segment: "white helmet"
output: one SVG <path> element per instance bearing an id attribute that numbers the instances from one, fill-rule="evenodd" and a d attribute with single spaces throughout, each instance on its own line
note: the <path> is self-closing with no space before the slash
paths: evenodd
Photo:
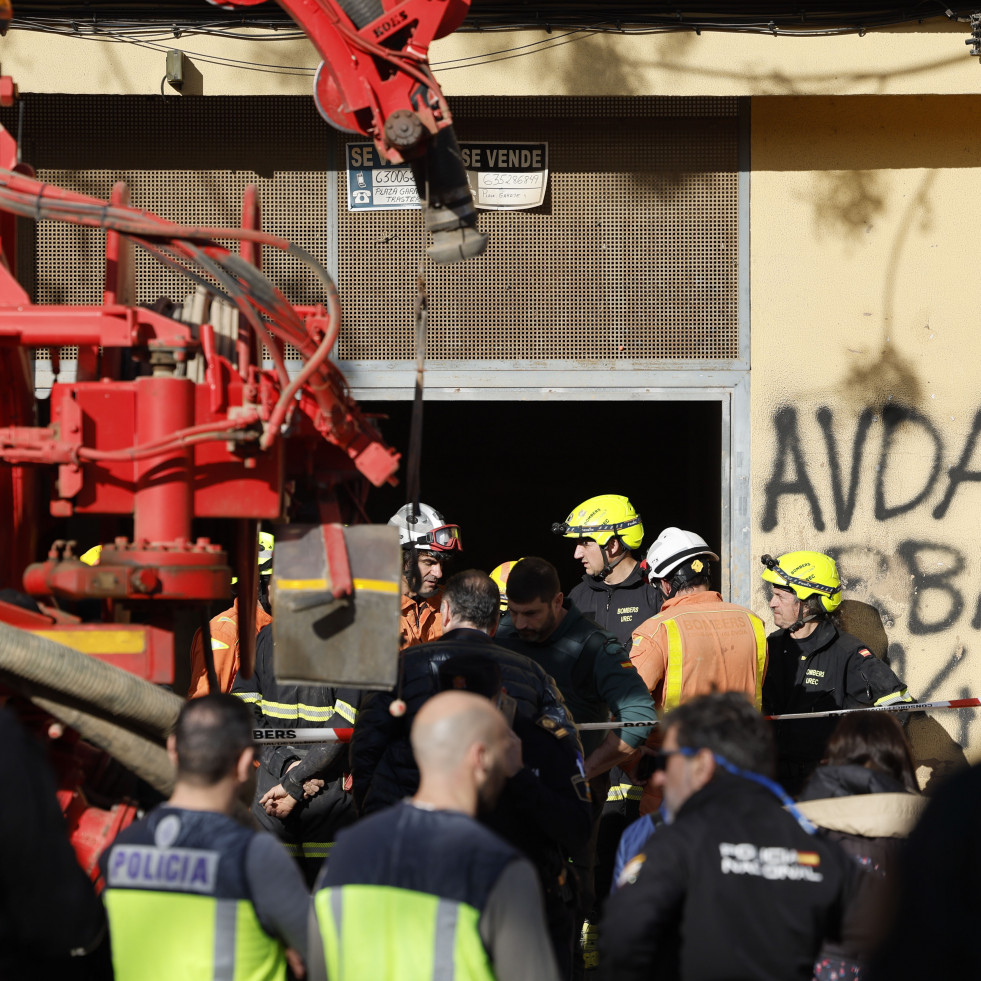
<path id="1" fill-rule="evenodd" d="M 442 552 L 462 549 L 459 526 L 452 524 L 446 524 L 443 516 L 433 508 L 420 502 L 417 513 L 414 505 L 407 504 L 400 508 L 389 520 L 388 524 L 398 527 L 400 545 L 405 548 L 413 547 L 420 550 Z"/>
<path id="2" fill-rule="evenodd" d="M 706 541 L 697 534 L 674 527 L 668 527 L 662 531 L 647 553 L 648 576 L 652 582 L 662 579 L 672 580 L 672 574 L 680 571 L 682 566 L 686 566 L 684 578 L 689 579 L 696 575 L 704 574 L 703 568 L 693 568 L 690 561 L 703 556 L 712 561 L 718 561 L 720 557 L 709 548 Z"/>

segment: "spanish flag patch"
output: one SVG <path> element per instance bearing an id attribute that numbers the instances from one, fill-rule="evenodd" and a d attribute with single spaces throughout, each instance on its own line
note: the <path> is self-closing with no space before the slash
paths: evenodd
<path id="1" fill-rule="evenodd" d="M 820 855 L 816 852 L 806 852 L 798 851 L 797 858 L 799 864 L 809 866 L 816 867 L 820 865 Z"/>

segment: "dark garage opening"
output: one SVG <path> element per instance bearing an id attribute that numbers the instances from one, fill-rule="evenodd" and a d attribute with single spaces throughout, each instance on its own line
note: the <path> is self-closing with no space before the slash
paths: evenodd
<path id="1" fill-rule="evenodd" d="M 473 401 L 458 399 L 425 402 L 420 499 L 441 511 L 449 522 L 460 524 L 464 551 L 457 568 L 493 569 L 499 563 L 529 555 L 541 555 L 556 564 L 564 589 L 571 589 L 583 572 L 573 555 L 574 543 L 551 534 L 552 523 L 563 521 L 574 506 L 591 496 L 607 493 L 626 494 L 641 513 L 645 529 L 641 558 L 663 527 L 674 525 L 698 532 L 717 550 L 721 545 L 722 459 L 720 401 L 598 400 L 594 401 L 516 400 Z M 374 489 L 367 500 L 371 521 L 385 522 L 405 501 L 411 401 L 360 401 L 364 411 L 383 416 L 378 423 L 384 437 L 404 454 L 399 487 Z"/>

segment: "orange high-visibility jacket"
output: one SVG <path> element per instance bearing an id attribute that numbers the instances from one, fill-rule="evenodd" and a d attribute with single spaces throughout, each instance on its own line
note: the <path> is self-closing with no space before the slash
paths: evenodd
<path id="1" fill-rule="evenodd" d="M 658 615 L 644 622 L 632 635 L 631 660 L 650 690 L 658 708 L 669 710 L 698 695 L 716 691 L 744 691 L 759 710 L 767 660 L 767 645 L 763 621 L 748 609 L 723 601 L 719 592 L 704 591 L 666 599 Z"/>
<path id="2" fill-rule="evenodd" d="M 238 608 L 236 599 L 232 607 L 210 620 L 210 631 L 213 656 L 219 692 L 230 693 L 239 665 Z M 202 633 L 199 629 L 194 636 L 191 649 L 191 679 L 188 692 L 189 699 L 209 694 L 209 688 L 204 653 Z M 257 602 L 256 609 L 256 634 L 273 619 Z"/>
<path id="3" fill-rule="evenodd" d="M 404 594 L 401 599 L 400 624 L 400 649 L 406 648 L 438 639 L 442 634 L 442 621 L 440 613 L 441 593 L 426 599 L 416 599 Z"/>

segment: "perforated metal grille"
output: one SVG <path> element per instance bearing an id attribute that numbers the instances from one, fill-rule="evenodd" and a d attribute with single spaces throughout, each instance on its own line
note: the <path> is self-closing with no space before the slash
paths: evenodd
<path id="1" fill-rule="evenodd" d="M 456 99 L 453 105 L 460 141 L 549 141 L 549 190 L 543 207 L 528 212 L 481 212 L 480 227 L 491 235 L 486 255 L 447 268 L 428 263 L 429 321 L 428 356 L 433 359 L 519 360 L 730 359 L 738 357 L 738 121 L 736 100 L 600 99 Z M 346 326 L 339 342 L 342 360 L 407 359 L 414 357 L 413 302 L 416 290 L 416 263 L 425 246 L 419 211 L 348 212 L 342 145 L 338 156 L 339 240 L 338 274 Z"/>
<path id="2" fill-rule="evenodd" d="M 54 96 L 27 96 L 23 157 L 37 168 L 39 180 L 107 200 L 114 182 L 124 180 L 130 187 L 132 204 L 180 223 L 240 227 L 242 193 L 250 182 L 259 186 L 264 230 L 301 245 L 325 264 L 329 264 L 334 187 L 331 181 L 331 133 L 308 98 L 197 98 Z M 104 277 L 104 235 L 101 231 L 44 220 L 37 226 L 33 297 L 40 304 L 101 305 Z M 325 294 L 314 272 L 297 258 L 267 247 L 263 252 L 263 269 L 294 303 L 321 303 Z M 137 303 L 150 304 L 164 296 L 180 302 L 195 289 L 192 281 L 136 248 Z M 10 110 L 0 113 L 0 121 L 16 135 L 19 121 Z M 62 357 L 75 357 L 76 349 L 65 348 Z M 285 353 L 288 358 L 300 356 L 291 346 Z"/>
<path id="3" fill-rule="evenodd" d="M 458 136 L 464 141 L 549 141 L 550 175 L 545 205 L 530 212 L 481 212 L 480 226 L 492 236 L 487 255 L 461 265 L 426 268 L 430 299 L 430 358 L 471 360 L 731 359 L 738 356 L 737 290 L 738 116 L 734 99 L 516 99 L 462 98 L 453 101 Z M 37 167 L 41 179 L 105 199 L 116 179 L 130 183 L 133 203 L 183 223 L 238 226 L 241 193 L 248 182 L 260 185 L 264 228 L 306 248 L 328 266 L 336 221 L 338 281 L 345 316 L 337 351 L 341 360 L 407 360 L 413 358 L 413 317 L 417 264 L 427 245 L 419 211 L 348 213 L 342 137 L 336 139 L 307 98 L 29 96 L 25 114 L 24 159 Z M 105 270 L 102 233 L 42 221 L 31 257 L 36 303 L 100 304 Z M 295 259 L 266 249 L 263 263 L 272 280 L 296 303 L 317 303 L 324 297 L 313 273 Z M 138 303 L 152 303 L 162 295 L 179 301 L 193 289 L 189 281 L 137 251 Z M 17 133 L 17 110 L 2 110 L 0 121 Z"/>

